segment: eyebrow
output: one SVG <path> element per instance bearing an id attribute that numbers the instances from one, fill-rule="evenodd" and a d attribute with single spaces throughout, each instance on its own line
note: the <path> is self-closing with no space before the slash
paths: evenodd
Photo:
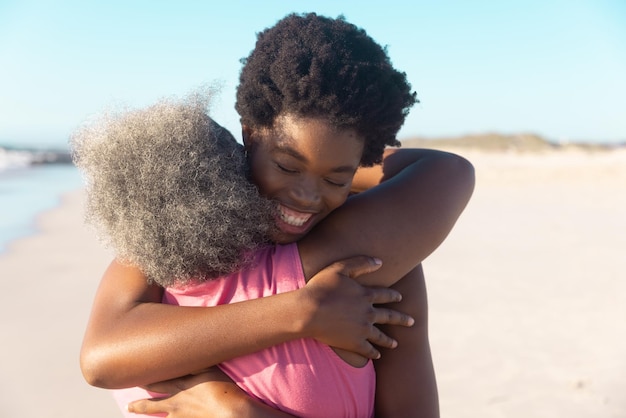
<path id="1" fill-rule="evenodd" d="M 281 144 L 275 144 L 274 149 L 278 152 L 286 154 L 294 158 L 303 163 L 307 163 L 308 161 L 305 157 L 296 150 L 292 148 L 287 145 Z M 356 167 L 349 165 L 345 165 L 332 168 L 331 172 L 338 173 L 345 173 L 354 174 L 358 167 Z"/>

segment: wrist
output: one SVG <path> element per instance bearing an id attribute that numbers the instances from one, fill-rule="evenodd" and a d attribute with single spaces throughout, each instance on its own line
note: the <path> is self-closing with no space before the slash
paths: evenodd
<path id="1" fill-rule="evenodd" d="M 309 293 L 306 287 L 288 293 L 292 294 L 291 303 L 292 309 L 290 310 L 292 319 L 290 322 L 292 326 L 291 332 L 295 338 L 313 338 L 313 328 L 314 318 L 317 307 Z"/>

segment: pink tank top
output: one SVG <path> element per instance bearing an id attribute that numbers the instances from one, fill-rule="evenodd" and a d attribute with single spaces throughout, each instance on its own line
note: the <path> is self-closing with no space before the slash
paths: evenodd
<path id="1" fill-rule="evenodd" d="M 368 418 L 373 415 L 375 384 L 375 372 L 371 361 L 359 369 L 346 363 L 328 346 L 311 339 L 300 339 L 285 343 L 222 363 L 219 367 L 250 395 L 275 408 L 300 417 L 345 417 Z M 168 288 L 164 296 L 164 303 L 188 306 L 213 306 L 263 297 L 295 290 L 306 285 L 296 244 L 263 249 L 256 254 L 254 267 L 222 278 L 182 288 Z M 125 405 L 132 400 L 155 396 L 142 389 L 136 388 L 116 392 L 116 398 L 122 410 L 126 410 Z M 129 413 L 127 417 L 138 417 Z"/>

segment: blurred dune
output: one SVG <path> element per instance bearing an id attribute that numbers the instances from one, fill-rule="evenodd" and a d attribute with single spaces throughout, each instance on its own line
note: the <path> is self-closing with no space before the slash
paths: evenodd
<path id="1" fill-rule="evenodd" d="M 472 150 L 490 152 L 522 152 L 531 153 L 568 150 L 589 151 L 607 151 L 626 148 L 626 142 L 620 143 L 604 143 L 582 142 L 560 143 L 552 142 L 538 135 L 529 133 L 511 134 L 487 133 L 483 134 L 471 134 L 453 137 L 435 137 L 431 138 L 421 137 L 409 138 L 402 140 L 403 147 L 410 147 L 444 149 Z"/>

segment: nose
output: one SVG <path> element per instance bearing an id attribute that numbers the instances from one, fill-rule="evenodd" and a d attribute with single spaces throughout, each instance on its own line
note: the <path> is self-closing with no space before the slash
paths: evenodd
<path id="1" fill-rule="evenodd" d="M 294 203 L 303 208 L 314 208 L 318 206 L 321 200 L 321 196 L 319 184 L 317 180 L 311 176 L 300 176 L 297 182 L 291 187 L 290 196 Z"/>

